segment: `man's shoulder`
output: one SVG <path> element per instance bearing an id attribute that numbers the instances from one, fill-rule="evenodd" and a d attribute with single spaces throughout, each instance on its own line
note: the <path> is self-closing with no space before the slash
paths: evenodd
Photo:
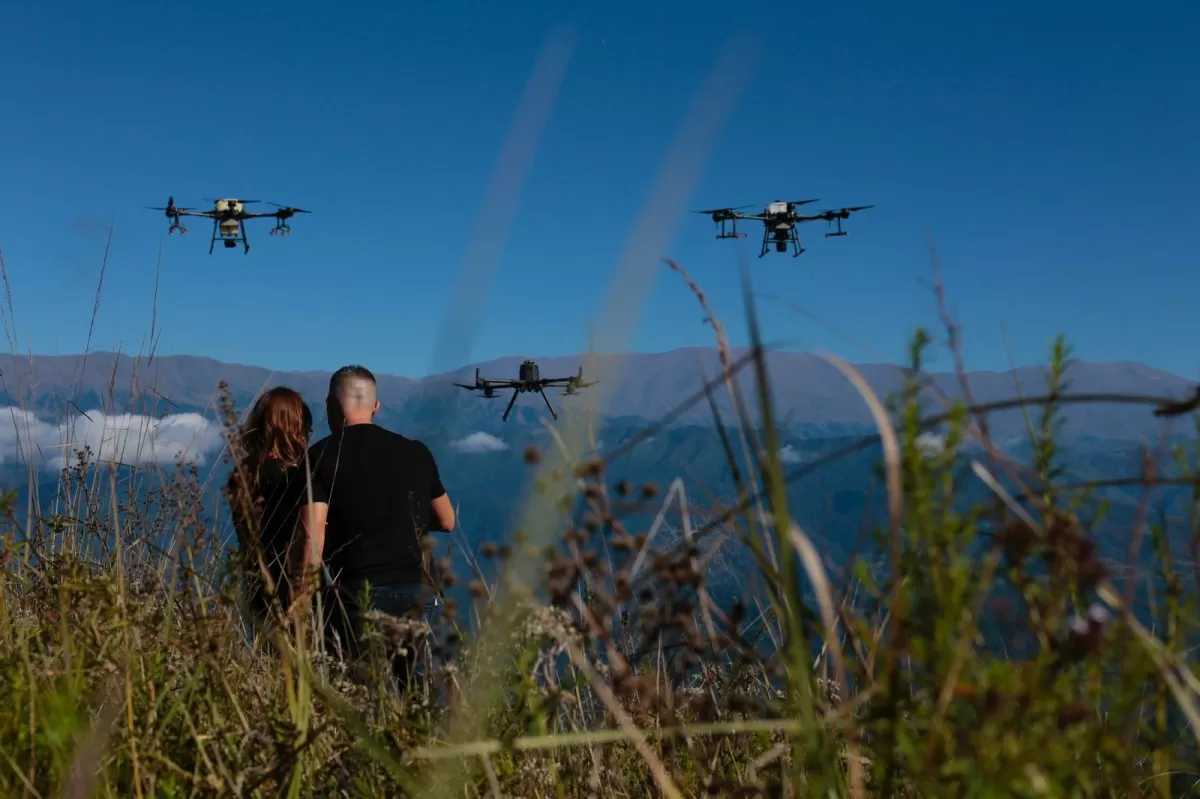
<path id="1" fill-rule="evenodd" d="M 322 438 L 310 445 L 308 452 L 310 457 L 323 451 L 333 439 L 333 435 L 331 434 Z"/>

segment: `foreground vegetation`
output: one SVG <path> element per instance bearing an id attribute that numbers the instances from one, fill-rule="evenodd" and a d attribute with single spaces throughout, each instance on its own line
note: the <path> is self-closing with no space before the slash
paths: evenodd
<path id="1" fill-rule="evenodd" d="M 526 456 L 539 478 L 528 523 L 513 540 L 480 545 L 472 575 L 450 575 L 453 597 L 431 630 L 377 621 L 378 647 L 417 646 L 427 679 L 404 698 L 386 692 L 380 666 L 353 675 L 322 649 L 320 607 L 287 634 L 247 635 L 235 579 L 217 542 L 228 534 L 207 524 L 217 494 L 186 469 L 148 500 L 135 500 L 107 466 L 82 458 L 63 474 L 62 493 L 31 508 L 5 508 L 0 593 L 0 787 L 4 796 L 462 796 L 1163 797 L 1189 795 L 1200 779 L 1199 676 L 1191 656 L 1198 620 L 1194 585 L 1175 550 L 1200 544 L 1195 513 L 1182 522 L 1154 514 L 1152 484 L 1166 478 L 1147 473 L 1143 523 L 1130 532 L 1129 568 L 1101 561 L 1078 500 L 1088 487 L 1057 488 L 1055 424 L 1071 400 L 1066 345 L 1057 341 L 1050 356 L 1051 383 L 1027 403 L 1034 462 L 1014 465 L 989 444 L 986 420 L 963 385 L 962 400 L 930 408 L 921 375 L 929 338 L 923 331 L 914 339 L 906 389 L 897 397 L 877 398 L 848 364 L 836 363 L 872 409 L 883 445 L 888 524 L 865 535 L 860 550 L 879 554 L 836 570 L 824 562 L 811 534 L 790 521 L 769 402 L 735 395 L 740 418 L 716 420 L 741 496 L 702 512 L 717 522 L 695 527 L 677 487 L 630 486 L 602 460 L 573 458 L 578 439 Z M 706 592 L 706 564 L 720 541 L 735 537 L 753 552 L 758 570 L 743 579 L 745 595 L 720 602 Z M 760 399 L 769 379 L 759 358 L 732 363 L 714 319 L 727 370 L 711 388 L 736 392 L 735 369 L 757 369 Z M 682 534 L 665 546 L 654 528 L 628 529 L 625 519 L 658 508 Z M 954 501 L 964 481 L 983 481 L 993 500 L 963 514 Z M 1180 449 L 1175 483 L 1193 484 L 1194 454 Z M 965 462 L 960 446 L 980 441 L 990 456 Z M 945 446 L 931 453 L 923 435 L 936 426 Z M 1153 573 L 1135 567 L 1144 548 L 1155 552 Z"/>

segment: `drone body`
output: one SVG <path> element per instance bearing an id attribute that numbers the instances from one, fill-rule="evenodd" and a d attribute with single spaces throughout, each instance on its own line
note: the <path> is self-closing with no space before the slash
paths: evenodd
<path id="1" fill-rule="evenodd" d="M 169 235 L 177 231 L 182 235 L 188 232 L 179 220 L 184 216 L 196 216 L 212 219 L 214 224 L 209 254 L 214 250 L 216 240 L 221 240 L 225 248 L 230 249 L 241 243 L 244 247 L 244 252 L 248 254 L 249 246 L 245 228 L 245 220 L 256 218 L 275 218 L 276 224 L 269 235 L 287 236 L 292 230 L 287 221 L 297 213 L 312 213 L 308 210 L 274 204 L 278 210 L 262 213 L 245 211 L 245 205 L 259 201 L 228 198 L 205 201 L 214 203 L 212 210 L 199 210 L 179 207 L 174 204 L 174 198 L 170 197 L 166 207 L 147 207 L 153 210 L 163 211 L 171 223 L 168 229 Z"/>
<path id="2" fill-rule="evenodd" d="M 793 257 L 797 257 L 806 250 L 800 243 L 797 227 L 800 223 L 822 220 L 832 223 L 836 220 L 838 227 L 836 232 L 826 232 L 826 237 L 848 235 L 842 230 L 841 222 L 855 212 L 874 207 L 870 205 L 827 210 L 811 215 L 798 214 L 795 210 L 798 206 L 818 201 L 814 199 L 795 201 L 774 201 L 766 205 L 760 214 L 743 214 L 738 212 L 749 207 L 711 209 L 697 212 L 710 216 L 719 227 L 716 239 L 742 238 L 748 235 L 737 230 L 737 220 L 754 220 L 763 222 L 763 237 L 760 258 L 766 255 L 773 243 L 776 252 L 782 253 L 787 251 L 790 244 L 793 251 Z M 731 228 L 726 228 L 728 222 Z"/>
<path id="3" fill-rule="evenodd" d="M 584 382 L 582 366 L 575 376 L 559 378 L 541 378 L 539 368 L 534 360 L 526 360 L 519 366 L 517 380 L 485 378 L 481 376 L 480 369 L 476 368 L 475 384 L 465 384 L 455 383 L 456 386 L 473 391 L 480 390 L 485 399 L 495 398 L 497 389 L 509 389 L 513 392 L 501 421 L 507 421 L 517 398 L 521 393 L 539 393 L 543 398 L 553 418 L 557 420 L 557 415 L 545 393 L 546 387 L 562 387 L 564 395 L 575 395 L 579 389 L 591 387 L 600 381 Z"/>

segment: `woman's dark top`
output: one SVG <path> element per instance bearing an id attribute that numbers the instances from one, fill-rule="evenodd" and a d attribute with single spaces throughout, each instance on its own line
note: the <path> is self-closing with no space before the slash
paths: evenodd
<path id="1" fill-rule="evenodd" d="M 297 524 L 306 493 L 303 467 L 288 467 L 283 461 L 271 459 L 265 462 L 259 469 L 257 490 L 254 497 L 253 522 L 242 515 L 241 509 L 235 509 L 234 518 L 247 578 L 250 583 L 252 599 L 261 591 L 261 573 L 255 554 L 251 549 L 253 539 L 253 524 L 257 524 L 260 549 L 269 574 L 278 587 L 280 599 L 286 604 L 287 591 L 284 583 L 288 549 L 297 533 Z"/>

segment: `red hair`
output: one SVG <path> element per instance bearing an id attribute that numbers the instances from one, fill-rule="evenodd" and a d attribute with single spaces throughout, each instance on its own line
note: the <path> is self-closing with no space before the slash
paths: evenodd
<path id="1" fill-rule="evenodd" d="M 262 394 L 255 403 L 242 428 L 241 435 L 243 446 L 250 462 L 246 465 L 255 469 L 268 460 L 278 460 L 290 467 L 296 467 L 303 458 L 307 445 L 308 436 L 311 431 L 311 414 L 299 393 L 287 387 L 276 387 Z"/>
<path id="2" fill-rule="evenodd" d="M 268 460 L 277 460 L 289 467 L 297 467 L 303 460 L 312 428 L 312 413 L 298 392 L 286 387 L 276 387 L 262 394 L 255 403 L 232 443 L 236 466 L 226 486 L 227 498 L 231 506 L 239 538 L 256 537 L 259 531 L 258 506 L 259 471 Z"/>

